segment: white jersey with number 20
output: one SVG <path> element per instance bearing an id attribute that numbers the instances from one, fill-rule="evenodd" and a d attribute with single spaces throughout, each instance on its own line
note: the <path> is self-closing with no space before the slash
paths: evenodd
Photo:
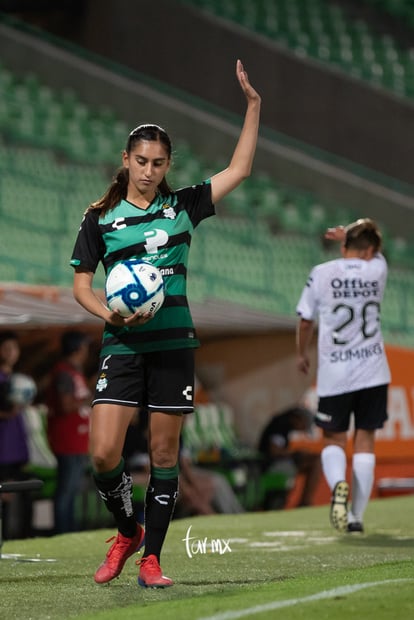
<path id="1" fill-rule="evenodd" d="M 380 253 L 370 260 L 341 258 L 317 265 L 312 270 L 297 306 L 297 312 L 303 319 L 319 321 L 318 350 L 317 391 L 319 396 L 327 396 L 340 394 L 390 383 L 390 373 L 384 347 L 380 321 L 380 308 L 384 293 L 387 275 L 387 263 Z"/>

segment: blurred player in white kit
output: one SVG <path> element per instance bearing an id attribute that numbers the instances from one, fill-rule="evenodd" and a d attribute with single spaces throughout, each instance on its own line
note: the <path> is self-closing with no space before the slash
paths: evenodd
<path id="1" fill-rule="evenodd" d="M 334 528 L 342 532 L 363 532 L 363 516 L 373 488 L 375 465 L 375 430 L 382 428 L 387 418 L 387 394 L 390 375 L 380 324 L 380 310 L 387 280 L 387 262 L 381 253 L 382 239 L 377 225 L 371 219 L 360 219 L 346 227 L 340 226 L 328 229 L 325 238 L 340 242 L 342 257 L 317 265 L 312 269 L 297 306 L 299 318 L 297 333 L 297 365 L 300 372 L 307 374 L 310 368 L 308 353 L 315 324 L 318 320 L 318 357 L 317 380 L 318 408 L 314 421 L 323 431 L 324 445 L 321 455 L 323 473 L 332 492 L 330 519 Z M 352 468 L 352 506 L 348 508 L 350 485 L 346 480 L 346 442 L 352 414 L 354 421 Z"/>

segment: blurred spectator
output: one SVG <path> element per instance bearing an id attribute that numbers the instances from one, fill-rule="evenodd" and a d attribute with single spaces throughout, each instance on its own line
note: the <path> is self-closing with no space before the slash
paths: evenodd
<path id="1" fill-rule="evenodd" d="M 320 454 L 304 451 L 292 451 L 290 447 L 290 440 L 293 432 L 310 432 L 313 424 L 313 412 L 303 407 L 295 406 L 274 415 L 263 430 L 259 440 L 258 449 L 263 458 L 263 472 L 280 472 L 293 479 L 299 474 L 304 475 L 304 484 L 298 506 L 308 506 L 312 504 L 312 499 L 320 478 L 321 473 Z M 274 491 L 270 490 L 266 495 L 264 509 L 282 508 L 287 498 L 287 492 Z M 281 495 L 284 497 L 281 506 Z"/>
<path id="2" fill-rule="evenodd" d="M 48 437 L 51 449 L 56 456 L 57 464 L 57 481 L 54 502 L 54 517 L 55 533 L 73 532 L 77 529 L 75 510 L 75 499 L 81 488 L 88 462 L 89 423 L 91 395 L 84 372 L 89 353 L 90 341 L 85 333 L 78 331 L 68 331 L 61 336 L 61 358 L 52 369 L 47 397 L 48 415 Z"/>
<path id="3" fill-rule="evenodd" d="M 35 384 L 29 377 L 12 373 L 20 357 L 20 348 L 17 334 L 11 330 L 0 333 L 0 481 L 20 481 L 28 478 L 24 469 L 29 459 L 27 435 L 24 420 L 24 407 L 35 395 Z M 31 536 L 32 520 L 32 501 L 30 492 L 3 494 L 3 539 L 24 538 Z M 26 394 L 25 389 L 31 385 L 30 393 Z"/>
<path id="4" fill-rule="evenodd" d="M 180 517 L 221 513 L 226 514 L 243 513 L 244 509 L 240 503 L 231 485 L 223 474 L 204 467 L 200 467 L 194 464 L 190 456 L 182 446 L 180 453 L 180 473 L 179 492 L 176 505 L 175 516 Z"/>

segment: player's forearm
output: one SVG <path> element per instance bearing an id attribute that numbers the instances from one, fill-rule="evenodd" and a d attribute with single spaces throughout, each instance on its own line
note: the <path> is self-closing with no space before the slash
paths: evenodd
<path id="1" fill-rule="evenodd" d="M 75 298 L 78 302 L 81 305 L 89 312 L 94 315 L 105 320 L 109 320 L 111 313 L 108 309 L 99 298 L 95 295 L 88 295 L 83 293 L 79 295 L 75 294 Z"/>
<path id="2" fill-rule="evenodd" d="M 309 348 L 312 340 L 314 326 L 313 321 L 309 321 L 304 319 L 300 319 L 297 328 L 296 344 L 298 356 L 303 357 L 307 357 Z"/>
<path id="3" fill-rule="evenodd" d="M 90 313 L 106 321 L 108 320 L 112 313 L 98 296 L 94 292 L 91 287 L 89 281 L 85 276 L 87 274 L 76 274 L 75 277 L 73 287 L 73 295 L 77 302 Z"/>
<path id="4" fill-rule="evenodd" d="M 230 163 L 229 168 L 235 170 L 239 176 L 241 180 L 248 177 L 251 173 L 257 142 L 260 114 L 261 100 L 258 98 L 249 101 L 242 130 Z"/>

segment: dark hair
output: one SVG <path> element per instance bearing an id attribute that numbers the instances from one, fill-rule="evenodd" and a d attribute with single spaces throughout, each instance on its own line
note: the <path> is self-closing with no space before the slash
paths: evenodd
<path id="1" fill-rule="evenodd" d="M 376 223 L 372 220 L 368 218 L 361 218 L 346 227 L 345 232 L 346 232 L 344 244 L 346 249 L 365 250 L 372 247 L 376 253 L 381 249 L 382 241 L 381 233 Z"/>
<path id="2" fill-rule="evenodd" d="M 83 344 L 90 342 L 89 336 L 83 332 L 79 331 L 69 331 L 64 333 L 61 338 L 61 348 L 63 356 L 67 356 L 79 350 Z"/>
<path id="3" fill-rule="evenodd" d="M 17 333 L 11 330 L 7 330 L 7 331 L 0 332 L 0 347 L 4 342 L 12 340 L 14 341 L 18 341 L 18 337 Z"/>
<path id="4" fill-rule="evenodd" d="M 98 200 L 90 205 L 88 209 L 101 209 L 103 214 L 114 208 L 121 200 L 126 198 L 129 179 L 129 170 L 121 166 L 118 170 L 111 184 L 103 196 Z M 169 158 L 171 158 L 172 152 L 172 146 L 171 141 L 166 131 L 157 125 L 153 124 L 142 124 L 133 129 L 129 135 L 125 149 L 129 156 L 131 152 L 140 141 L 159 141 L 164 147 Z M 164 177 L 158 187 L 158 189 L 161 195 L 167 195 L 172 191 L 167 181 Z"/>
<path id="5" fill-rule="evenodd" d="M 305 424 L 306 429 L 310 430 L 314 422 L 314 413 L 309 409 L 305 407 L 301 406 L 295 406 L 285 411 L 291 416 L 298 419 L 303 420 L 304 426 Z"/>

